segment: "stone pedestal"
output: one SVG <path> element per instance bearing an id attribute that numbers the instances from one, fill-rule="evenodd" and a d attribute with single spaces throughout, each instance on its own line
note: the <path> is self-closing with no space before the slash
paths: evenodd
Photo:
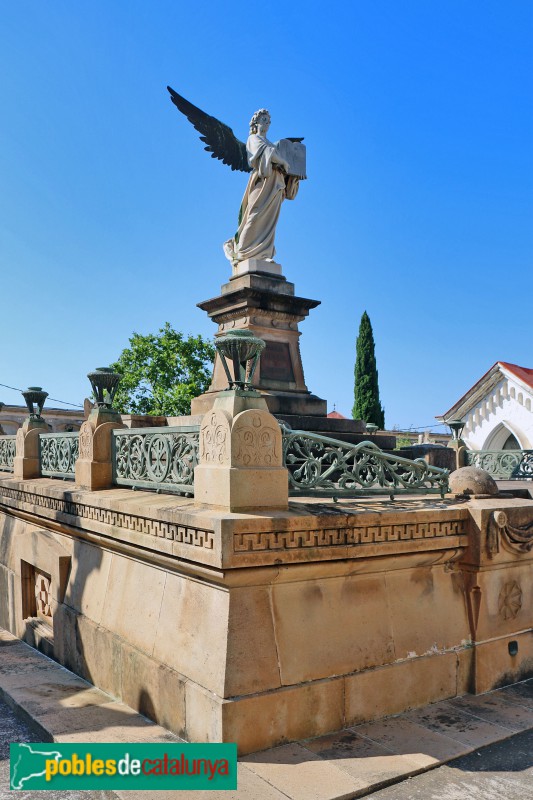
<path id="1" fill-rule="evenodd" d="M 231 280 L 223 285 L 219 296 L 198 304 L 218 326 L 218 334 L 227 333 L 235 329 L 248 329 L 267 343 L 254 378 L 254 386 L 265 398 L 270 413 L 315 416 L 325 416 L 327 412 L 326 402 L 312 394 L 306 386 L 300 352 L 298 323 L 305 319 L 311 309 L 319 305 L 319 301 L 295 296 L 294 285 L 272 271 L 279 266 L 271 262 L 260 262 L 253 260 L 238 265 Z M 215 361 L 212 382 L 208 392 L 192 400 L 192 414 L 204 414 L 211 409 L 218 394 L 227 388 L 227 378 L 217 355 Z"/>
<path id="2" fill-rule="evenodd" d="M 200 431 L 200 463 L 195 470 L 195 503 L 223 509 L 229 511 L 243 511 L 260 508 L 288 509 L 288 473 L 282 462 L 282 438 L 278 421 L 268 412 L 266 401 L 259 393 L 241 390 L 220 392 L 211 410 L 204 416 Z"/>
<path id="3" fill-rule="evenodd" d="M 314 737 L 473 691 L 478 693 L 532 676 L 533 670 L 533 553 L 533 500 L 504 498 L 437 501 L 423 496 L 394 503 L 378 499 L 342 500 L 334 504 L 293 499 L 289 510 L 232 512 L 198 505 L 194 499 L 117 488 L 99 493 L 48 480 L 16 481 L 10 474 L 0 477 L 0 626 L 28 640 L 28 618 L 34 617 L 35 579 L 47 575 L 55 660 L 191 742 L 236 742 L 242 754 L 295 740 Z M 239 411 L 240 397 L 234 397 L 230 409 L 211 412 L 224 415 L 234 411 L 231 434 L 238 429 L 238 421 L 267 413 L 259 407 Z"/>
<path id="4" fill-rule="evenodd" d="M 79 440 L 79 457 L 76 462 L 75 469 L 75 483 L 84 489 L 97 490 L 110 488 L 113 484 L 112 445 L 112 430 L 127 427 L 121 421 L 120 415 L 112 409 L 102 408 L 94 408 L 86 422 L 81 426 Z"/>
<path id="5" fill-rule="evenodd" d="M 466 452 L 467 448 L 463 439 L 451 439 L 448 444 L 447 447 L 453 451 L 455 456 L 453 469 L 459 469 L 467 465 Z"/>
<path id="6" fill-rule="evenodd" d="M 22 426 L 17 433 L 16 440 L 16 454 L 14 460 L 14 477 L 20 479 L 28 479 L 40 476 L 39 443 L 39 434 L 49 432 L 49 427 L 43 418 L 39 417 L 29 417 L 24 422 Z"/>

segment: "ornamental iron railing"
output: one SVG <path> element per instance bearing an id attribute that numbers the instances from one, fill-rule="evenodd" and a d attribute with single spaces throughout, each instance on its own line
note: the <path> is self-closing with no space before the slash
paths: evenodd
<path id="1" fill-rule="evenodd" d="M 194 469 L 198 462 L 199 438 L 199 426 L 178 426 L 176 427 L 144 428 L 113 431 L 112 443 L 114 479 L 116 485 L 153 489 L 158 491 L 171 492 L 193 496 L 194 492 Z"/>
<path id="2" fill-rule="evenodd" d="M 516 480 L 533 479 L 533 450 L 484 450 L 474 451 L 466 450 L 466 465 L 480 468 L 486 471 L 494 478 L 504 480 Z"/>
<path id="3" fill-rule="evenodd" d="M 284 462 L 289 471 L 289 491 L 291 495 L 314 495 L 337 498 L 371 493 L 387 494 L 392 498 L 399 493 L 440 493 L 443 497 L 448 489 L 449 471 L 429 465 L 423 458 L 411 460 L 382 451 L 377 445 L 367 441 L 355 445 L 308 432 L 292 430 L 282 424 Z"/>
<path id="4" fill-rule="evenodd" d="M 13 472 L 14 466 L 14 461 L 16 449 L 16 435 L 2 435 L 0 438 L 0 470 L 9 472 Z"/>
<path id="5" fill-rule="evenodd" d="M 56 477 L 73 480 L 75 476 L 75 463 L 79 454 L 79 431 L 73 432 L 39 434 L 39 452 L 41 475 L 48 477 Z"/>
<path id="6" fill-rule="evenodd" d="M 448 487 L 448 471 L 428 465 L 423 459 L 410 460 L 384 452 L 371 442 L 365 442 L 355 445 L 303 431 L 294 431 L 281 423 L 283 443 L 283 461 L 289 472 L 289 493 L 294 496 L 300 495 L 329 497 L 354 496 L 372 493 L 393 496 L 400 493 L 440 493 L 443 497 Z M 188 496 L 194 496 L 194 468 L 198 463 L 199 441 L 199 426 L 147 428 L 114 431 L 112 444 L 114 477 L 115 485 L 151 489 L 160 492 L 171 492 Z"/>

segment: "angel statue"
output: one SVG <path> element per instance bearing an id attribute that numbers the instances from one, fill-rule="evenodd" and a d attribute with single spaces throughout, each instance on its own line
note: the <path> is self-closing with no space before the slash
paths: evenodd
<path id="1" fill-rule="evenodd" d="M 188 119 L 200 134 L 200 139 L 207 145 L 204 149 L 233 169 L 250 173 L 249 179 L 240 208 L 237 233 L 223 245 L 225 254 L 235 267 L 241 262 L 252 259 L 273 264 L 275 231 L 283 199 L 292 200 L 297 196 L 300 180 L 306 178 L 305 148 L 302 138 L 289 138 L 273 143 L 266 139 L 271 120 L 269 112 L 265 109 L 258 110 L 252 117 L 250 123 L 250 134 L 245 144 L 236 137 L 231 128 L 191 104 L 171 88 L 167 87 L 173 103 Z"/>

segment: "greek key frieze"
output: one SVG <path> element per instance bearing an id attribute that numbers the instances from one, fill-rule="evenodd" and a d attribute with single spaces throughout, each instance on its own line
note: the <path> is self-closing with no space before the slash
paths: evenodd
<path id="1" fill-rule="evenodd" d="M 115 528 L 119 528 L 154 537 L 173 540 L 180 544 L 212 550 L 214 546 L 214 537 L 213 532 L 187 527 L 164 521 L 90 505 L 37 494 L 7 487 L 0 487 L 0 500 L 7 500 L 60 513 L 66 516 L 99 523 Z M 84 527 L 75 521 L 70 523 L 78 527 Z"/>
<path id="2" fill-rule="evenodd" d="M 462 520 L 450 520 L 419 523 L 332 529 L 251 533 L 243 533 L 234 535 L 234 552 L 254 552 L 347 546 L 354 545 L 376 544 L 408 540 L 429 539 L 466 534 L 466 522 Z"/>

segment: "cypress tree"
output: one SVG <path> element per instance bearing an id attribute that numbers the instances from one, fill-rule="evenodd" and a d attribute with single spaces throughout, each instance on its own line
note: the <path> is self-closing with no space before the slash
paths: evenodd
<path id="1" fill-rule="evenodd" d="M 356 345 L 355 386 L 354 394 L 355 398 L 352 414 L 354 419 L 361 419 L 368 423 L 376 424 L 382 430 L 385 426 L 384 411 L 379 398 L 378 373 L 376 365 L 374 337 L 370 320 L 366 310 L 361 319 Z"/>

